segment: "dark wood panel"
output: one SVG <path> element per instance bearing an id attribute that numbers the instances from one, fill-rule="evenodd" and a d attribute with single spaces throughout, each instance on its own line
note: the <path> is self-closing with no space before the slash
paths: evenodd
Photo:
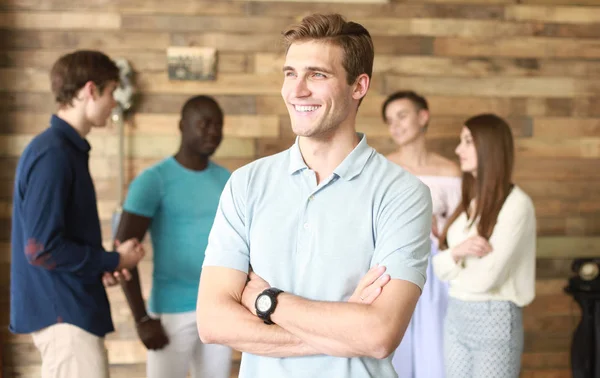
<path id="1" fill-rule="evenodd" d="M 179 113 L 183 105 L 192 95 L 174 95 L 152 94 L 141 94 L 137 99 L 134 111 L 141 113 Z M 256 114 L 256 101 L 254 96 L 230 95 L 217 95 L 213 96 L 222 108 L 225 114 L 231 115 L 244 114 Z"/>
<path id="2" fill-rule="evenodd" d="M 52 96 L 48 93 L 3 92 L 0 91 L 0 114 L 11 111 L 31 111 L 35 110 L 37 112 L 50 114 L 55 111 L 56 111 L 57 107 Z"/>
<path id="3" fill-rule="evenodd" d="M 201 34 L 197 33 L 184 33 L 179 32 L 170 34 L 170 43 L 175 46 L 218 46 L 221 51 L 250 52 L 278 52 L 282 51 L 281 37 L 279 33 L 272 33 L 252 34 L 246 33 L 242 34 L 214 32 Z"/>
<path id="4" fill-rule="evenodd" d="M 447 18 L 492 19 L 502 19 L 504 15 L 504 7 L 500 5 L 476 4 L 450 4 L 404 3 L 391 2 L 383 4 L 343 4 L 343 15 L 349 19 L 360 18 L 391 17 L 396 18 Z M 340 4 L 321 2 L 250 2 L 249 7 L 249 12 L 256 15 L 267 16 L 278 16 L 297 17 L 313 13 L 323 13 L 340 12 Z"/>
<path id="5" fill-rule="evenodd" d="M 0 51 L 0 67 L 5 67 L 9 68 L 18 67 L 26 67 L 49 70 L 57 59 L 62 55 L 71 52 L 71 49 L 53 49 L 51 50 L 6 50 Z M 113 58 L 123 58 L 128 60 L 134 71 L 138 73 L 143 72 L 165 72 L 167 65 L 167 59 L 164 51 L 129 51 L 105 49 L 104 52 Z M 236 73 L 249 72 L 251 61 L 247 55 L 240 53 L 221 53 L 218 55 L 219 73 Z"/>
<path id="6" fill-rule="evenodd" d="M 160 0 L 88 0 L 84 2 L 74 2 L 67 0 L 12 0 L 0 3 L 0 9 L 15 10 L 42 11 L 99 11 L 103 12 L 110 11 L 120 11 L 130 13 L 152 14 L 156 13 L 177 14 L 200 14 L 207 15 L 220 16 L 242 15 L 247 13 L 247 6 L 246 2 L 240 1 L 212 1 L 208 0 L 200 1 L 176 0 L 171 0 L 167 2 Z"/>
<path id="7" fill-rule="evenodd" d="M 242 16 L 233 17 L 229 16 L 213 17 L 215 16 L 191 16 L 169 15 L 155 15 L 125 14 L 122 18 L 123 30 L 138 30 L 159 31 L 163 30 L 171 32 L 211 32 L 234 33 L 271 33 L 275 35 L 279 33 L 289 25 L 293 23 L 293 18 L 277 17 L 264 17 Z"/>
<path id="8" fill-rule="evenodd" d="M 373 41 L 374 47 L 378 54 L 418 54 L 427 55 L 432 54 L 434 38 L 430 37 L 393 36 L 374 36 Z"/>

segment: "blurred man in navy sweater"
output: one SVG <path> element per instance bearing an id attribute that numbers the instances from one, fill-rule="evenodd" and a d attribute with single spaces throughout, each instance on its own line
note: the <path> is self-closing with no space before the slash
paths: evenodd
<path id="1" fill-rule="evenodd" d="M 108 300 L 101 278 L 105 272 L 123 271 L 135 267 L 145 252 L 136 239 L 125 240 L 115 251 L 108 252 L 103 247 L 94 185 L 89 170 L 89 144 L 85 138 L 93 127 L 105 127 L 112 110 L 116 104 L 112 94 L 119 84 L 119 70 L 110 58 L 98 51 L 77 51 L 61 57 L 54 65 L 50 73 L 52 91 L 59 109 L 50 119 L 50 125 L 25 148 L 17 167 L 13 196 L 10 330 L 15 333 L 31 333 L 35 344 L 42 356 L 42 378 L 76 377 L 105 378 L 109 376 L 104 336 L 114 330 Z"/>

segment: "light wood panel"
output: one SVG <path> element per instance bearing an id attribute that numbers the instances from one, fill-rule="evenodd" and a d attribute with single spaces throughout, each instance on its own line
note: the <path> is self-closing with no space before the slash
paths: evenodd
<path id="1" fill-rule="evenodd" d="M 102 13 L 98 12 L 94 13 L 70 12 L 12 12 L 8 13 L 0 13 L 0 28 L 23 29 L 39 29 L 43 30 L 62 29 L 104 29 L 113 30 L 121 28 L 121 16 L 117 13 Z"/>
<path id="2" fill-rule="evenodd" d="M 471 77 L 506 76 L 546 76 L 596 77 L 600 77 L 600 62 L 596 61 L 565 59 L 560 60 L 529 58 L 519 58 L 513 59 L 507 58 L 469 57 L 463 58 L 415 55 L 376 55 L 374 73 L 386 73 L 398 75 Z M 254 62 L 255 72 L 260 74 L 271 73 L 281 73 L 285 57 L 280 53 L 259 53 L 254 55 Z"/>
<path id="3" fill-rule="evenodd" d="M 274 115 L 224 115 L 224 137 L 243 138 L 277 137 L 279 133 L 279 118 Z M 126 120 L 125 134 L 129 137 L 141 137 L 147 135 L 173 135 L 179 133 L 178 125 L 180 118 L 179 114 L 134 113 Z M 16 134 L 20 136 L 39 133 L 48 127 L 49 117 L 47 113 L 11 112 L 5 114 L 4 120 L 0 122 L 5 133 Z M 118 129 L 110 123 L 107 127 L 95 130 L 91 138 L 101 136 L 116 135 Z"/>
<path id="4" fill-rule="evenodd" d="M 507 19 L 521 21 L 537 21 L 548 22 L 571 23 L 577 24 L 594 23 L 600 22 L 600 13 L 597 8 L 593 7 L 573 6 L 543 6 L 521 5 L 511 5 L 506 7 L 505 15 Z"/>

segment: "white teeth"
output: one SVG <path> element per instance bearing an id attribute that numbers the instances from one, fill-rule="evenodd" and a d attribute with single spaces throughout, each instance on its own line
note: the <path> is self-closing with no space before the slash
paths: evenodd
<path id="1" fill-rule="evenodd" d="M 303 112 L 308 112 L 313 111 L 319 108 L 319 106 L 301 106 L 295 105 L 295 107 L 296 111 Z"/>

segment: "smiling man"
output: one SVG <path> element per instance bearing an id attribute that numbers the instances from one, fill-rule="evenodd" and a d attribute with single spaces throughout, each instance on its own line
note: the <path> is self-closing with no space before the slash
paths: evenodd
<path id="1" fill-rule="evenodd" d="M 430 247 L 431 201 L 427 186 L 368 146 L 365 135 L 356 132 L 356 118 L 359 105 L 369 89 L 374 55 L 373 43 L 367 30 L 357 23 L 345 21 L 341 15 L 311 15 L 283 33 L 287 49 L 283 73 L 284 79 L 281 93 L 289 112 L 297 142 L 284 152 L 258 160 L 234 172 L 224 189 L 210 237 L 201 278 L 197 312 L 200 338 L 205 342 L 228 345 L 243 352 L 239 377 L 397 377 L 391 362 L 391 355 L 401 340 L 423 286 Z"/>

